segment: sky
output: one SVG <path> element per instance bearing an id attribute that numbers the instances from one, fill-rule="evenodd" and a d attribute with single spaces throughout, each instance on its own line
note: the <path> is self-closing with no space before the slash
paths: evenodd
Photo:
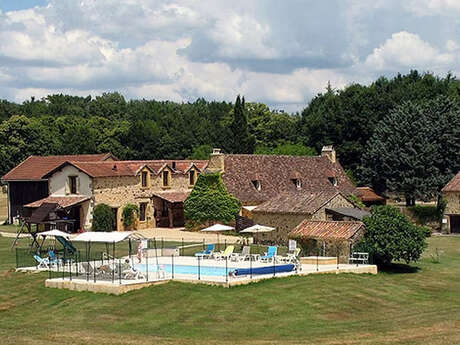
<path id="1" fill-rule="evenodd" d="M 290 112 L 301 111 L 316 94 L 324 91 L 328 83 L 337 89 L 353 83 L 370 83 L 381 75 L 389 77 L 415 69 L 432 72 L 444 77 L 449 71 L 460 77 L 460 0 L 250 0 L 0 0 L 0 98 L 18 102 L 57 93 L 97 96 L 105 92 L 120 91 L 128 100 L 140 98 L 186 102 L 202 97 L 208 100 L 233 101 L 238 94 L 244 95 L 248 102 L 262 102 L 273 108 Z"/>

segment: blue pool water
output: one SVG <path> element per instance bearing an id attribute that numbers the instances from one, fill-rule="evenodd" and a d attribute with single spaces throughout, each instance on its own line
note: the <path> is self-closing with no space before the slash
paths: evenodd
<path id="1" fill-rule="evenodd" d="M 226 270 L 226 268 L 224 267 L 200 266 L 200 275 L 207 276 L 225 276 L 229 272 L 235 268 Z M 182 265 L 174 265 L 174 274 L 185 274 L 198 275 L 198 266 Z M 168 264 L 160 265 L 160 266 L 165 272 L 172 273 L 172 265 Z M 135 269 L 142 272 L 146 272 L 146 264 L 136 264 Z M 157 272 L 157 265 L 149 264 L 148 269 L 149 272 Z"/>

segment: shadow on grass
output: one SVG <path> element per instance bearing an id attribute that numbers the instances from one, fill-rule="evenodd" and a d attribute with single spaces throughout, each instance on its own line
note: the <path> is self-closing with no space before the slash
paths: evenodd
<path id="1" fill-rule="evenodd" d="M 416 273 L 421 269 L 418 267 L 416 267 L 401 263 L 395 263 L 387 265 L 382 265 L 378 267 L 379 271 L 391 274 L 401 274 Z"/>

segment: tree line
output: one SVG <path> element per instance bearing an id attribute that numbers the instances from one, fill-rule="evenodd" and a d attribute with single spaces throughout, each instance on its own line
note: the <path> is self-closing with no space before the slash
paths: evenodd
<path id="1" fill-rule="evenodd" d="M 20 104 L 4 100 L 0 100 L 0 174 L 4 174 L 30 155 L 73 154 L 111 152 L 121 159 L 206 159 L 213 147 L 219 147 L 228 153 L 246 153 L 308 155 L 318 154 L 323 145 L 335 145 L 340 161 L 351 177 L 359 184 L 371 185 L 380 192 L 402 192 L 409 200 L 434 197 L 443 185 L 460 169 L 460 110 L 460 80 L 449 73 L 443 78 L 432 74 L 412 71 L 404 76 L 400 74 L 390 79 L 383 77 L 368 85 L 352 84 L 338 91 L 328 85 L 324 92 L 317 95 L 300 113 L 290 114 L 272 109 L 261 103 L 250 103 L 238 95 L 235 103 L 200 99 L 189 103 L 149 100 L 127 100 L 117 92 L 85 97 L 57 94 L 38 99 L 32 98 Z"/>

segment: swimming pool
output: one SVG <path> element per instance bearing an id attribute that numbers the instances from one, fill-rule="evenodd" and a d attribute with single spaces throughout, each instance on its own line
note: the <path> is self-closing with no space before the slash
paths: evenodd
<path id="1" fill-rule="evenodd" d="M 182 274 L 199 275 L 198 274 L 205 276 L 225 276 L 232 270 L 234 270 L 234 268 L 226 270 L 226 267 L 201 266 L 198 272 L 198 266 L 186 265 L 174 265 L 174 274 Z M 149 264 L 147 268 L 145 264 L 136 264 L 135 269 L 145 273 L 148 269 L 148 272 L 157 272 L 158 266 L 153 264 Z M 168 264 L 160 265 L 160 266 L 164 271 L 168 273 L 172 273 L 172 265 Z"/>

